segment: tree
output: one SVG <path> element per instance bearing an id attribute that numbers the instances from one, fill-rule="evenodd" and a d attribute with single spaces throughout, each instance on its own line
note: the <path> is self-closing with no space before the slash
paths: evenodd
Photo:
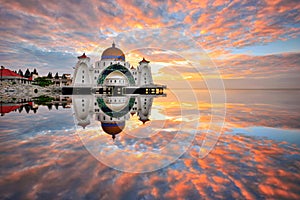
<path id="1" fill-rule="evenodd" d="M 52 79 L 53 77 L 51 72 L 49 72 L 47 76 L 47 78 L 48 78 Z"/>
<path id="2" fill-rule="evenodd" d="M 53 84 L 52 80 L 48 80 L 50 79 L 47 77 L 39 77 L 35 78 L 35 79 L 33 84 L 38 85 L 42 87 L 45 87 Z"/>
<path id="3" fill-rule="evenodd" d="M 35 67 L 32 73 L 33 74 L 39 75 L 38 74 L 38 73 L 36 69 Z"/>
<path id="4" fill-rule="evenodd" d="M 20 69 L 19 68 L 18 74 L 21 76 L 23 76 L 23 71 Z"/>
<path id="5" fill-rule="evenodd" d="M 28 70 L 30 69 L 27 69 L 24 76 L 25 78 L 29 78 L 31 75 L 30 71 Z"/>
<path id="6" fill-rule="evenodd" d="M 54 78 L 56 79 L 60 79 L 59 78 L 58 72 L 56 73 Z"/>

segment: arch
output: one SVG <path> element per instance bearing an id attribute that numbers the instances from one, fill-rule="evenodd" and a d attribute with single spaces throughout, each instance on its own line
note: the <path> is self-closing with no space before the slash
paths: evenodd
<path id="1" fill-rule="evenodd" d="M 119 64 L 115 64 L 111 65 L 104 70 L 103 71 L 99 76 L 97 82 L 98 85 L 103 85 L 104 83 L 104 81 L 109 74 L 117 70 L 121 72 L 126 76 L 128 80 L 130 85 L 134 85 L 136 84 L 133 76 L 129 70 L 125 67 Z"/>
<path id="2" fill-rule="evenodd" d="M 114 111 L 107 106 L 103 99 L 103 98 L 98 97 L 96 101 L 97 101 L 99 108 L 106 114 L 111 117 L 117 118 L 120 117 L 124 116 L 128 113 L 129 113 L 133 106 L 135 101 L 135 97 L 132 97 L 130 98 L 128 103 L 122 110 L 118 111 Z"/>

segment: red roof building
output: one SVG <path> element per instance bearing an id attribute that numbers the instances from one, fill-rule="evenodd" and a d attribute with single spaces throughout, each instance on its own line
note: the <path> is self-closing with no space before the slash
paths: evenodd
<path id="1" fill-rule="evenodd" d="M 1 103 L 0 108 L 0 112 L 2 115 L 8 113 L 9 113 L 19 108 L 21 106 L 16 104 L 12 104 L 2 105 Z"/>
<path id="2" fill-rule="evenodd" d="M 3 70 L 1 67 L 0 71 L 1 69 L 0 73 L 1 79 L 4 78 L 23 78 L 23 77 L 16 73 L 8 69 L 3 68 Z"/>
<path id="3" fill-rule="evenodd" d="M 2 66 L 1 65 L 0 74 L 0 80 L 3 81 L 23 83 L 29 83 L 30 81 L 30 80 L 10 70 L 5 68 Z"/>

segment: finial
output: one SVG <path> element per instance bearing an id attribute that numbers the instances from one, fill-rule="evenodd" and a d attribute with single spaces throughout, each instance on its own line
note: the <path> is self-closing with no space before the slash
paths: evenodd
<path id="1" fill-rule="evenodd" d="M 115 136 L 113 133 L 112 137 L 113 141 L 114 141 L 116 137 Z"/>
<path id="2" fill-rule="evenodd" d="M 115 48 L 115 42 L 113 40 L 112 47 Z"/>
<path id="3" fill-rule="evenodd" d="M 82 56 L 79 56 L 77 57 L 78 59 L 87 58 L 87 57 L 84 52 Z"/>

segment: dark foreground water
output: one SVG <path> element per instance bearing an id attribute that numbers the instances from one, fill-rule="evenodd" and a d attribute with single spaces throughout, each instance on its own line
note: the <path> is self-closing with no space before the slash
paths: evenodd
<path id="1" fill-rule="evenodd" d="M 210 112 L 212 107 L 221 105 L 211 105 L 207 91 L 198 90 L 196 95 L 199 99 L 200 119 L 197 135 L 188 150 L 171 164 L 158 170 L 146 173 L 130 173 L 116 170 L 99 161 L 83 144 L 82 129 L 74 124 L 74 112 L 72 108 L 52 107 L 51 111 L 47 106 L 39 106 L 35 114 L 32 110 L 28 112 L 11 112 L 0 117 L 0 199 L 234 199 L 300 199 L 300 91 L 294 90 L 243 90 L 227 91 L 226 120 L 218 142 L 205 158 L 197 157 L 198 151 L 204 140 L 208 140 L 207 135 L 215 129 L 209 128 L 211 116 Z M 118 135 L 115 142 L 111 142 L 111 137 L 102 133 L 99 135 L 107 140 L 108 145 L 127 151 L 136 150 L 140 153 L 149 149 L 160 148 L 174 137 L 178 124 L 187 119 L 178 120 L 178 105 L 170 93 L 167 97 L 154 99 L 150 120 L 144 125 L 133 115 L 127 124 L 127 134 Z M 124 157 L 110 151 L 110 159 L 115 163 L 119 163 L 123 166 L 133 166 L 142 167 L 152 162 L 148 158 L 137 163 L 136 158 L 140 155 Z M 145 133 L 151 128 L 152 132 L 158 126 L 157 135 L 151 135 L 147 139 L 138 134 Z M 188 101 L 183 108 L 188 109 Z M 187 95 L 185 91 L 181 91 L 182 95 Z M 216 123 L 212 126 L 222 126 Z M 135 139 L 134 134 L 140 136 Z M 162 119 L 165 124 L 161 126 Z M 94 137 L 87 134 L 89 138 Z"/>

